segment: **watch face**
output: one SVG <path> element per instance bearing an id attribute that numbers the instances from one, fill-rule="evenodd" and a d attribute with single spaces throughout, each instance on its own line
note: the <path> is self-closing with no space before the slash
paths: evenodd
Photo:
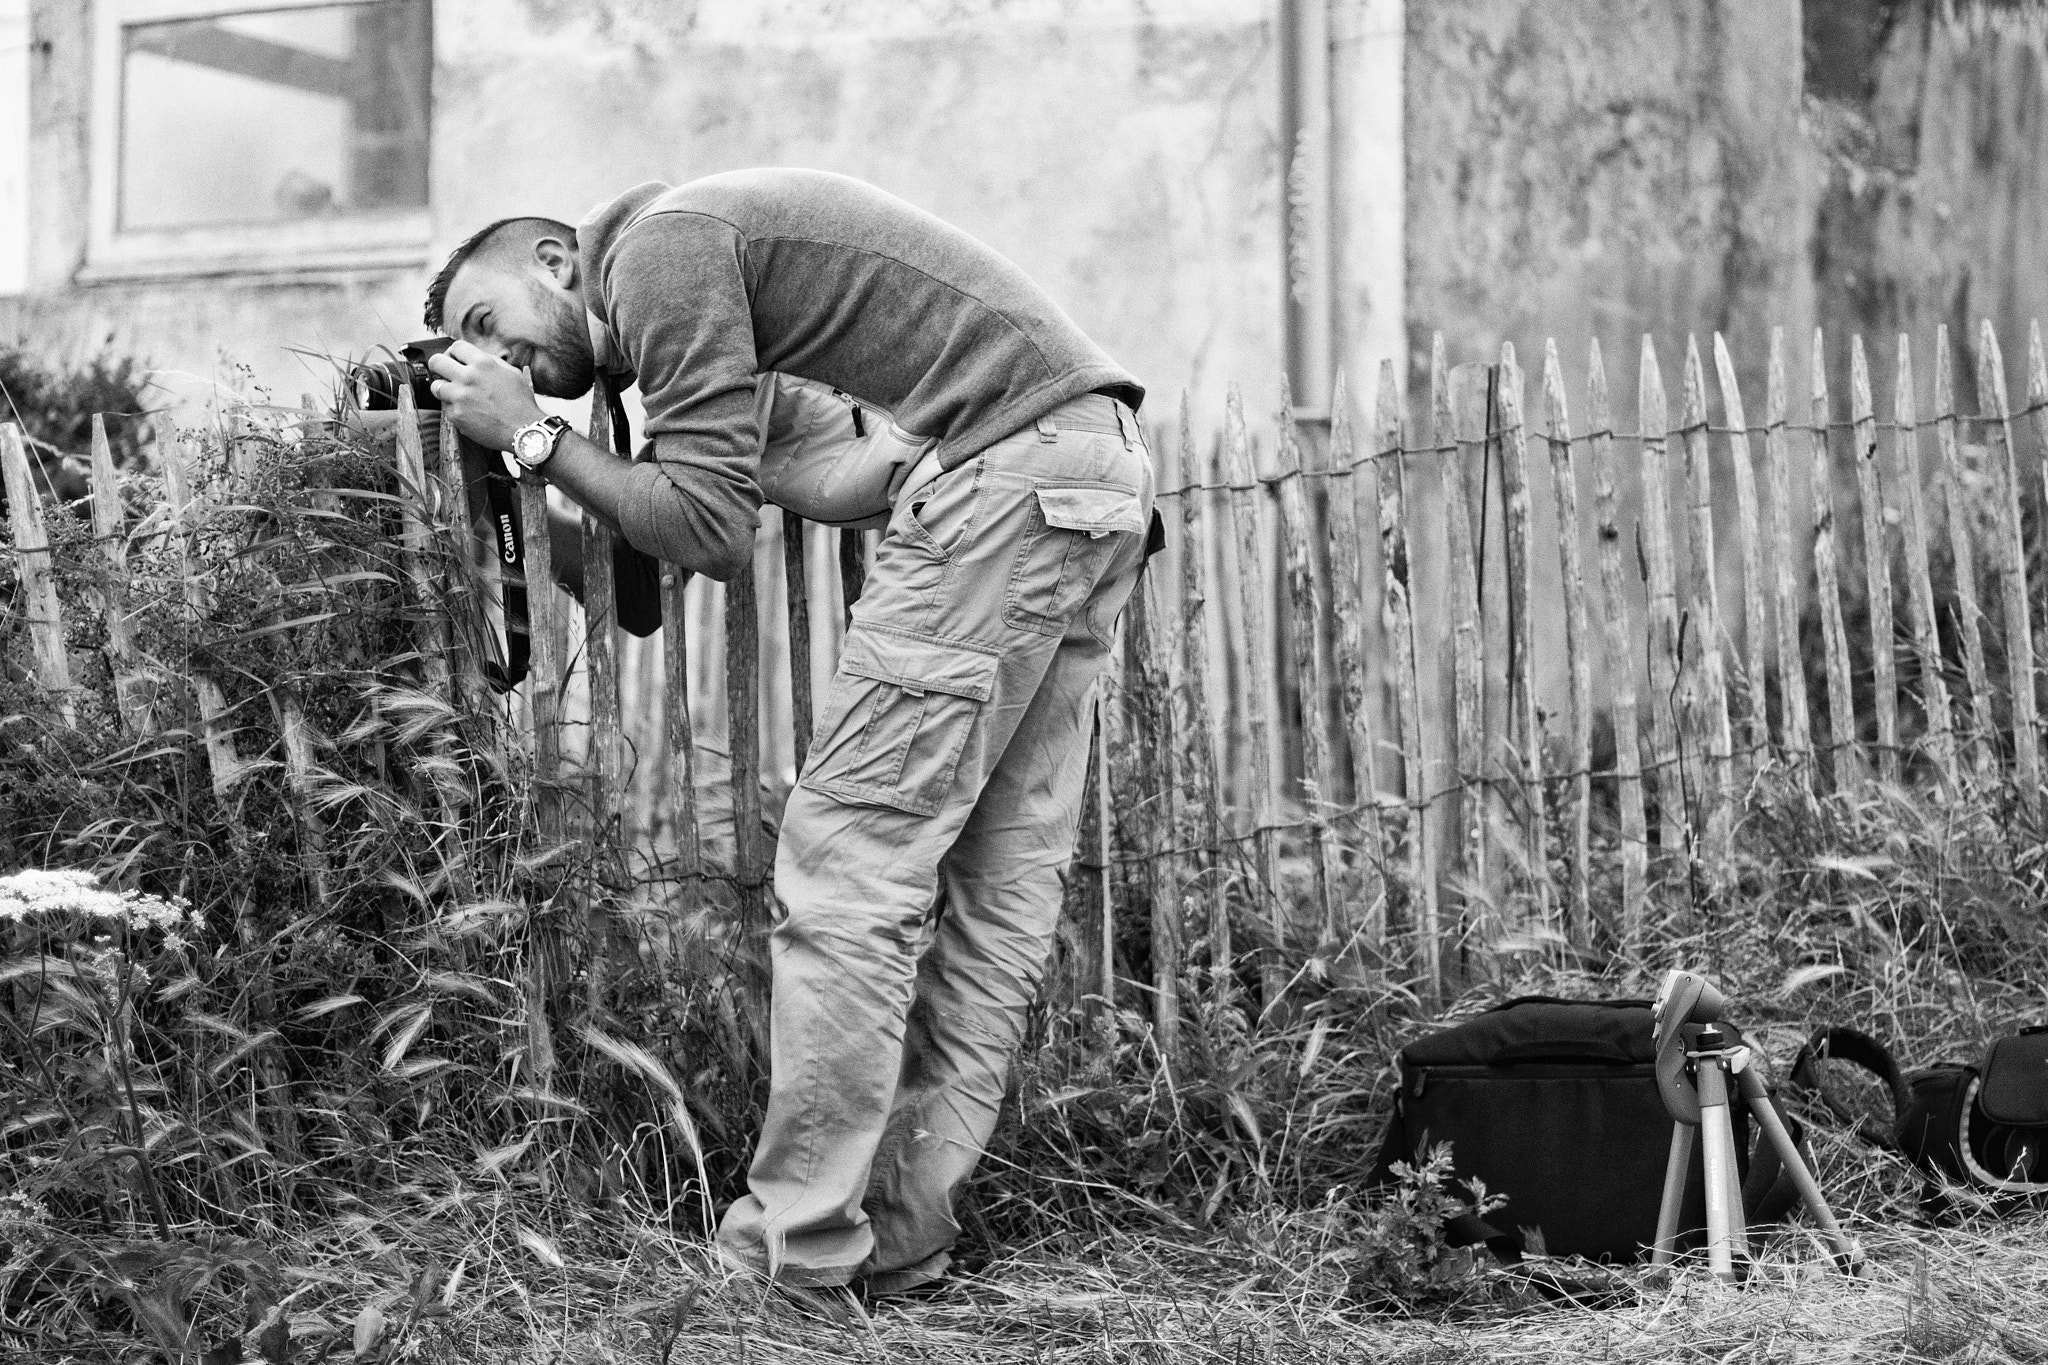
<path id="1" fill-rule="evenodd" d="M 553 433 L 545 429 L 523 428 L 515 435 L 514 454 L 521 463 L 530 467 L 544 460 L 550 451 L 553 441 Z"/>

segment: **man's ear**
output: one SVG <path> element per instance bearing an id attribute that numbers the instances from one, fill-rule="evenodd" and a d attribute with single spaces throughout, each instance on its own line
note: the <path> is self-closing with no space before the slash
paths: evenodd
<path id="1" fill-rule="evenodd" d="M 574 288 L 578 277 L 578 258 L 573 244 L 565 244 L 560 238 L 549 236 L 537 240 L 533 249 L 535 260 L 551 275 L 558 286 L 565 289 Z"/>

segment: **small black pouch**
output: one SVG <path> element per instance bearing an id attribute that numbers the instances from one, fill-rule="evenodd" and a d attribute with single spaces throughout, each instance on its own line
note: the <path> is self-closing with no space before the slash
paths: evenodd
<path id="1" fill-rule="evenodd" d="M 1793 1070 L 1793 1080 L 1824 1095 L 1813 1063 L 1831 1056 L 1862 1066 L 1884 1080 L 1893 1093 L 1895 1122 L 1889 1135 L 1867 1120 L 1857 1123 L 1859 1135 L 1898 1152 L 1923 1173 L 1922 1209 L 1930 1218 L 1946 1219 L 1956 1212 L 1948 1187 L 1959 1186 L 1988 1197 L 1994 1210 L 2007 1214 L 2048 1203 L 2048 1026 L 2036 1026 L 1992 1042 L 1979 1065 L 1945 1062 L 1900 1075 L 1884 1045 L 1850 1028 L 1823 1029 L 1810 1041 Z M 1828 1102 L 1844 1120 L 1850 1117 Z"/>

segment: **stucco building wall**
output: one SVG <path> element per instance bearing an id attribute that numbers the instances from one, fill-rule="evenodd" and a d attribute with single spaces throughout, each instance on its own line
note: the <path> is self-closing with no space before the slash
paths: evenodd
<path id="1" fill-rule="evenodd" d="M 675 180 L 752 164 L 810 165 L 863 177 L 963 226 L 1017 261 L 1170 408 L 1183 385 L 1195 391 L 1199 421 L 1219 420 L 1226 377 L 1263 392 L 1278 384 L 1281 344 L 1278 98 L 1269 7 L 1260 0 L 1196 0 L 1164 7 L 1133 0 L 969 0 L 940 8 L 871 0 L 607 0 L 594 6 L 546 0 L 437 0 L 431 169 L 432 249 L 416 268 L 73 284 L 84 257 L 90 99 L 90 6 L 69 0 L 35 4 L 32 293 L 0 308 L 0 326 L 62 355 L 109 337 L 179 375 L 187 393 L 202 391 L 225 353 L 286 401 L 329 383 L 328 367 L 299 353 L 341 355 L 419 334 L 420 297 L 433 264 L 472 227 L 507 212 L 538 211 L 575 219 L 597 202 L 644 178 Z M 1388 319 L 1399 319 L 1399 277 L 1370 281 Z"/>

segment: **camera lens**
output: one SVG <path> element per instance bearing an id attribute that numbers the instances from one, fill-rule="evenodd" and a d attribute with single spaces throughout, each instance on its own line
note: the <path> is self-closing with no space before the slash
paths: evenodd
<path id="1" fill-rule="evenodd" d="M 396 409 L 399 387 L 407 381 L 409 367 L 400 362 L 363 362 L 352 366 L 349 372 L 349 385 L 357 406 L 365 411 L 388 411 Z"/>

